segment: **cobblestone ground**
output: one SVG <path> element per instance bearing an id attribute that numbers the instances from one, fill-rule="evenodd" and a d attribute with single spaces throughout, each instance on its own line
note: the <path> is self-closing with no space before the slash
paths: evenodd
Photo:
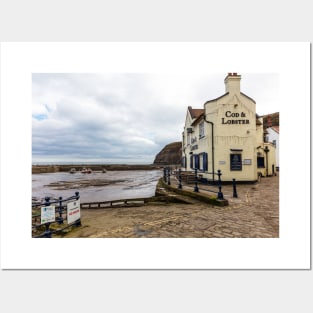
<path id="1" fill-rule="evenodd" d="M 219 207 L 202 203 L 195 200 L 193 204 L 181 204 L 153 205 L 128 208 L 96 209 L 82 210 L 82 226 L 66 234 L 65 237 L 136 238 L 173 238 L 201 238 L 205 237 L 212 238 L 279 238 L 279 176 L 263 177 L 260 182 L 252 185 L 237 185 L 238 198 L 233 198 L 232 186 L 224 186 L 222 190 L 225 198 L 229 200 L 229 206 Z M 200 193 L 205 191 L 200 189 Z"/>

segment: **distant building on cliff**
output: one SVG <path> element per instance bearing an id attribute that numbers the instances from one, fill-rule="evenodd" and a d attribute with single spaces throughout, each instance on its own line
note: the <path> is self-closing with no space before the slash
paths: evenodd
<path id="1" fill-rule="evenodd" d="M 264 140 L 271 143 L 275 146 L 276 150 L 276 169 L 279 170 L 279 126 L 271 126 L 266 129 L 267 134 L 266 135 L 266 140 Z"/>
<path id="2" fill-rule="evenodd" d="M 263 119 L 258 117 L 256 113 L 256 103 L 253 99 L 241 92 L 240 87 L 241 76 L 236 73 L 228 73 L 224 81 L 225 85 L 225 94 L 215 99 L 205 102 L 203 109 L 194 109 L 189 106 L 187 111 L 184 130 L 182 136 L 182 149 L 183 167 L 188 171 L 196 169 L 203 178 L 209 180 L 216 180 L 217 176 L 215 174 L 219 168 L 222 173 L 222 177 L 223 181 L 230 181 L 234 178 L 238 181 L 256 181 L 259 175 L 266 176 L 274 175 L 276 170 L 276 162 L 275 158 L 276 150 L 275 145 L 271 142 L 265 142 L 264 138 L 263 123 Z"/>

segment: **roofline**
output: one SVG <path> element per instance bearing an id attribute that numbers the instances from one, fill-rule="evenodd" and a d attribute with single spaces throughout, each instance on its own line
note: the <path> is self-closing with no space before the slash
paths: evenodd
<path id="1" fill-rule="evenodd" d="M 229 92 L 226 93 L 219 97 L 211 100 L 206 101 L 204 104 L 205 105 L 208 103 L 216 101 L 220 99 L 229 94 Z M 242 92 L 239 93 L 255 103 L 256 105 L 256 101 Z"/>
<path id="2" fill-rule="evenodd" d="M 199 116 L 198 117 L 194 114 L 192 113 L 195 113 L 191 111 L 195 110 L 202 110 L 203 112 L 199 114 L 202 115 L 204 113 L 204 109 L 194 109 L 190 106 L 188 106 L 188 110 L 190 115 L 192 119 L 196 118 L 196 120 Z"/>
<path id="3" fill-rule="evenodd" d="M 279 133 L 279 129 L 278 131 L 273 127 L 277 127 L 276 126 L 272 126 L 267 128 L 268 129 L 269 128 L 276 132 L 278 135 Z"/>
<path id="4" fill-rule="evenodd" d="M 242 92 L 240 92 L 240 94 L 246 97 L 252 101 L 256 104 L 256 101 Z"/>
<path id="5" fill-rule="evenodd" d="M 279 116 L 279 112 L 273 112 L 275 113 L 271 113 L 260 116 L 261 117 L 266 117 L 270 115 L 273 115 L 278 114 Z"/>
<path id="6" fill-rule="evenodd" d="M 229 92 L 226 93 L 219 97 L 211 100 L 206 101 L 204 104 L 205 105 L 208 103 L 218 100 L 229 94 Z"/>
<path id="7" fill-rule="evenodd" d="M 199 117 L 195 119 L 191 124 L 192 125 L 193 125 L 197 124 L 202 117 L 204 117 L 204 113 L 202 113 L 198 116 Z"/>

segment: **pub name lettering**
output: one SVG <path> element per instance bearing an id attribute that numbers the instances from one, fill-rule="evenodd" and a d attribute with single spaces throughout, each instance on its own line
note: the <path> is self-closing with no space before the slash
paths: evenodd
<path id="1" fill-rule="evenodd" d="M 225 117 L 228 118 L 230 117 L 237 118 L 241 117 L 241 118 L 245 117 L 245 113 L 244 112 L 238 113 L 234 113 L 230 111 L 226 111 L 225 115 L 222 119 L 222 124 L 249 124 L 249 120 L 247 119 L 229 119 L 225 120 Z"/>

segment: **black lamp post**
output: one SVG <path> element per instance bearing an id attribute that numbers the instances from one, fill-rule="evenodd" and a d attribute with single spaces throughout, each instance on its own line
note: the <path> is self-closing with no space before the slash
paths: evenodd
<path id="1" fill-rule="evenodd" d="M 266 155 L 266 176 L 270 176 L 268 174 L 268 153 L 270 150 L 269 151 L 268 146 L 265 146 L 264 151 Z"/>

